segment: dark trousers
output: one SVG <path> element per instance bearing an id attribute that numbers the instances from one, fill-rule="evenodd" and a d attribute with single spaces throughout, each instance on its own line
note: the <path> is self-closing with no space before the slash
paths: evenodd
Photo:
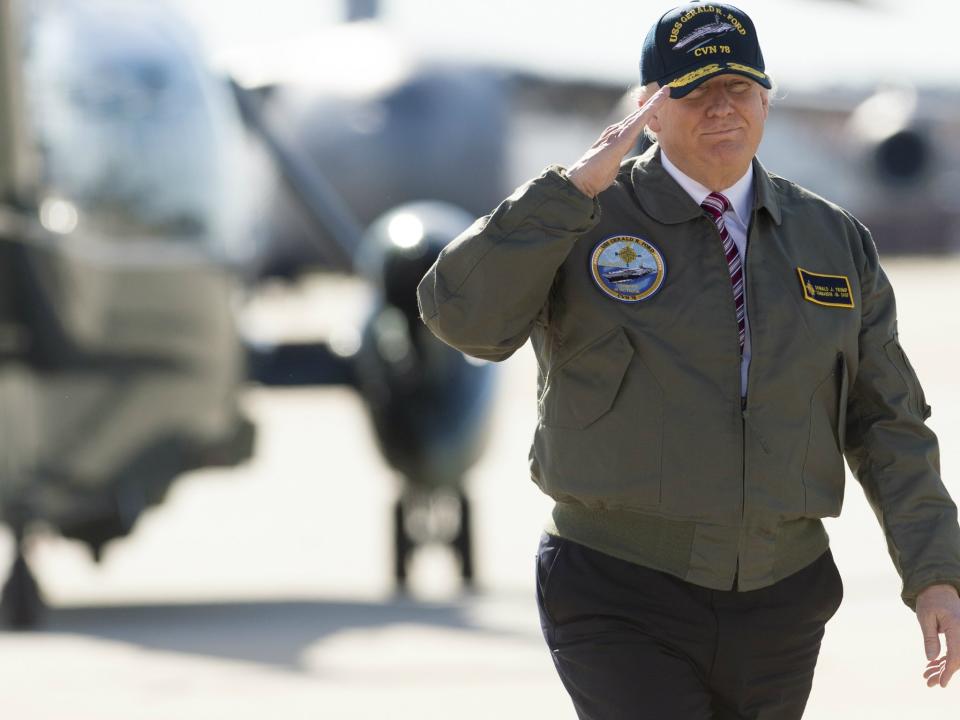
<path id="1" fill-rule="evenodd" d="M 804 569 L 769 587 L 745 592 L 711 590 L 599 552 L 574 542 L 544 533 L 537 555 L 537 596 L 543 632 L 557 670 L 581 720 L 793 720 L 802 716 L 810 690 L 825 625 L 838 609 L 843 595 L 842 581 L 829 550 Z"/>

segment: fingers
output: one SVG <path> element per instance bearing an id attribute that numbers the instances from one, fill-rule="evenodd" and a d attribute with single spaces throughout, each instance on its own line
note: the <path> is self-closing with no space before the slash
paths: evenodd
<path id="1" fill-rule="evenodd" d="M 620 141 L 627 140 L 631 144 L 635 141 L 646 125 L 649 118 L 670 95 L 670 86 L 664 86 L 653 95 L 643 106 L 632 112 L 620 121 L 607 127 L 592 147 L 597 147 L 615 140 Z"/>
<path id="2" fill-rule="evenodd" d="M 942 657 L 936 657 L 939 653 L 940 645 L 939 638 L 936 639 L 936 653 L 934 658 L 930 659 L 923 674 L 928 687 L 939 685 L 945 688 L 954 674 L 960 669 L 960 628 L 951 627 L 945 631 L 947 650 L 947 654 Z M 932 643 L 925 642 L 925 646 L 932 646 Z"/>
<path id="3" fill-rule="evenodd" d="M 925 652 L 927 659 L 931 661 L 939 657 L 941 648 L 938 630 L 938 619 L 936 613 L 926 613 L 922 615 L 918 615 L 918 619 L 921 629 L 923 635 Z"/>
<path id="4" fill-rule="evenodd" d="M 589 197 L 594 197 L 613 183 L 623 158 L 634 146 L 650 115 L 669 95 L 669 88 L 660 88 L 644 106 L 631 113 L 620 121 L 606 128 L 600 136 L 578 161 L 567 170 L 568 177 L 579 190 Z"/>
<path id="5" fill-rule="evenodd" d="M 663 86 L 655 93 L 639 108 L 626 117 L 620 124 L 623 126 L 623 132 L 634 142 L 648 122 L 650 118 L 670 96 L 670 86 Z"/>
<path id="6" fill-rule="evenodd" d="M 671 87 L 668 85 L 662 87 L 647 100 L 639 109 L 640 113 L 648 115 L 656 110 L 670 95 Z"/>
<path id="7" fill-rule="evenodd" d="M 596 149 L 604 147 L 617 140 L 622 133 L 625 127 L 625 123 L 637 113 L 633 113 L 623 120 L 607 127 L 593 144 L 590 149 Z"/>
<path id="8" fill-rule="evenodd" d="M 942 682 L 943 675 L 946 664 L 946 657 L 928 662 L 928 666 L 923 675 L 926 680 L 927 687 L 933 687 L 939 685 L 945 686 Z"/>
<path id="9" fill-rule="evenodd" d="M 603 131 L 598 139 L 594 144 L 594 147 L 606 144 L 620 137 L 636 120 L 639 111 L 635 111 L 619 122 L 609 126 Z"/>
<path id="10" fill-rule="evenodd" d="M 933 687 L 939 684 L 941 675 L 945 665 L 945 659 L 940 659 L 938 660 L 930 661 L 927 668 L 924 672 L 923 675 L 926 681 L 927 687 Z"/>
<path id="11" fill-rule="evenodd" d="M 598 140 L 598 144 L 602 144 L 608 140 L 613 136 L 621 132 L 622 128 L 621 123 L 616 123 L 606 128 Z"/>
<path id="12" fill-rule="evenodd" d="M 940 686 L 946 687 L 951 678 L 960 668 L 960 627 L 953 626 L 946 629 L 945 634 L 947 646 L 947 654 L 945 658 L 945 665 L 940 677 Z"/>
<path id="13" fill-rule="evenodd" d="M 936 613 L 917 614 L 923 636 L 925 654 L 928 660 L 928 665 L 923 674 L 928 688 L 939 684 L 945 664 L 945 659 L 939 658 L 941 646 L 938 631 L 938 619 Z"/>

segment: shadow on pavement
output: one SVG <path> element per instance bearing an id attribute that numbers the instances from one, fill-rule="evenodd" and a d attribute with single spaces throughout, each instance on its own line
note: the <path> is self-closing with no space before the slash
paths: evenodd
<path id="1" fill-rule="evenodd" d="M 306 648 L 331 635 L 345 630 L 379 628 L 402 624 L 453 629 L 504 637 L 521 637 L 515 633 L 478 625 L 469 618 L 470 599 L 448 603 L 424 603 L 399 596 L 382 602 L 271 601 L 65 608 L 50 609 L 38 635 L 74 634 L 131 644 L 150 649 L 266 664 L 288 670 L 303 671 L 302 657 Z"/>

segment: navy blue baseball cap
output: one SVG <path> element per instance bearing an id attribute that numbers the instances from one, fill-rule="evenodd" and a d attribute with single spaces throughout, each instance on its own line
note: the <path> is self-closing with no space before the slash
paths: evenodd
<path id="1" fill-rule="evenodd" d="M 747 77 L 768 89 L 773 85 L 766 72 L 763 58 L 753 23 L 743 11 L 731 5 L 716 3 L 691 3 L 673 9 L 664 14 L 649 31 L 644 42 L 640 64 L 642 84 L 657 82 L 660 86 L 671 85 L 671 98 L 683 97 L 703 82 L 719 74 L 735 74 Z"/>

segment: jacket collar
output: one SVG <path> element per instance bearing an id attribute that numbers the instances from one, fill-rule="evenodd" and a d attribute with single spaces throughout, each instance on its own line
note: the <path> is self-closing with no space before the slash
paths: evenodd
<path id="1" fill-rule="evenodd" d="M 664 168 L 661 161 L 659 146 L 655 144 L 642 155 L 627 161 L 627 165 L 631 164 L 630 177 L 636 199 L 646 213 L 658 221 L 667 224 L 677 224 L 695 219 L 703 215 L 703 211 L 679 185 Z M 758 211 L 765 209 L 777 225 L 781 224 L 781 211 L 775 188 L 768 174 L 758 160 L 754 157 L 754 208 Z"/>

